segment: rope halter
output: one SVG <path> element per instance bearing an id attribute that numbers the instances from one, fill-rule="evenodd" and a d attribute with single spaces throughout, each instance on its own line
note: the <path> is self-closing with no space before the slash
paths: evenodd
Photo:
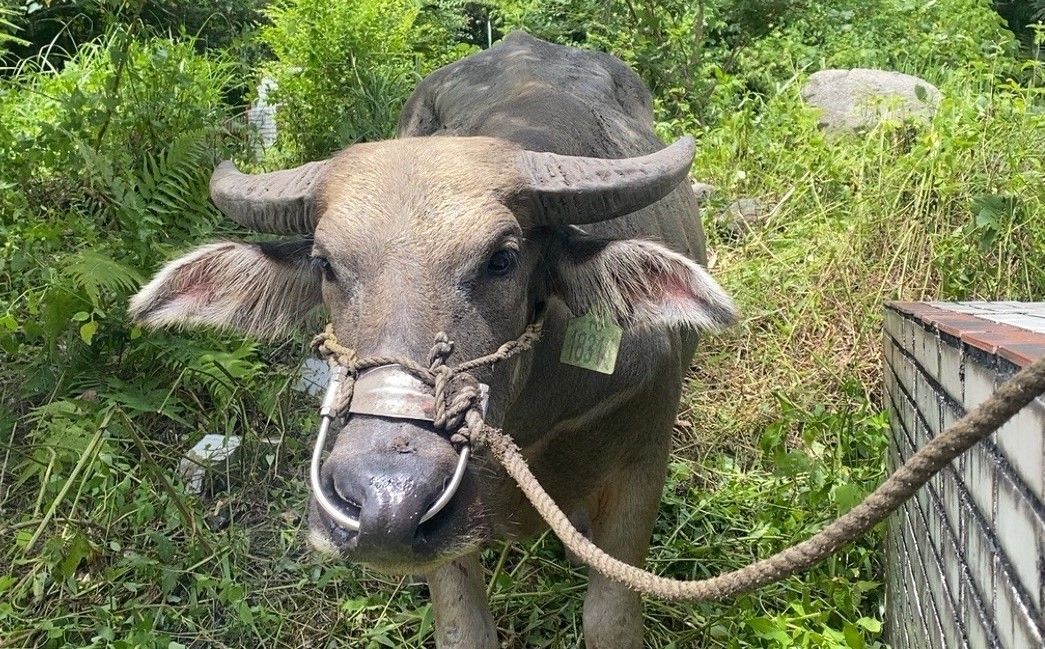
<path id="1" fill-rule="evenodd" d="M 455 470 L 439 497 L 420 518 L 420 524 L 429 521 L 450 502 L 463 480 L 471 453 L 471 443 L 487 428 L 484 420 L 488 398 L 488 386 L 479 382 L 471 373 L 475 369 L 496 364 L 532 347 L 541 336 L 542 322 L 538 321 L 529 325 L 520 336 L 503 344 L 493 353 L 453 366 L 446 363 L 455 346 L 444 332 L 438 333 L 427 358 L 427 368 L 406 357 L 384 356 L 359 359 L 353 350 L 340 344 L 330 323 L 311 343 L 317 355 L 326 359 L 332 371 L 320 409 L 321 418 L 310 466 L 310 481 L 314 497 L 325 514 L 344 529 L 359 531 L 359 521 L 346 513 L 329 499 L 322 485 L 320 470 L 330 424 L 342 413 L 372 415 L 388 418 L 427 421 L 437 430 L 447 434 L 451 443 L 459 449 Z"/>

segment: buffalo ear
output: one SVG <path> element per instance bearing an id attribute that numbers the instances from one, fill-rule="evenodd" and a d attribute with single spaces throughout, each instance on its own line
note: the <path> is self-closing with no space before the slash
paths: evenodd
<path id="1" fill-rule="evenodd" d="M 554 272 L 553 291 L 563 299 L 575 314 L 581 315 L 594 308 L 606 308 L 623 327 L 659 326 L 678 327 L 700 330 L 718 330 L 733 324 L 737 316 L 732 300 L 700 264 L 657 243 L 640 239 L 605 241 L 586 236 L 570 236 Z"/>
<path id="2" fill-rule="evenodd" d="M 233 330 L 261 337 L 273 337 L 287 332 L 302 322 L 311 311 L 321 303 L 322 271 L 310 260 L 311 239 L 294 242 L 263 244 L 224 242 L 202 246 L 164 266 L 131 300 L 130 312 L 135 321 L 148 327 L 203 326 Z"/>

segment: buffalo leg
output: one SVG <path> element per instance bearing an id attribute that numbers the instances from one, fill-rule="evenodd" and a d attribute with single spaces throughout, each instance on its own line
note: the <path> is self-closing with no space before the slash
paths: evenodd
<path id="1" fill-rule="evenodd" d="M 477 552 L 457 559 L 428 574 L 427 579 L 432 598 L 435 618 L 436 649 L 494 649 L 498 647 L 496 629 L 486 598 L 482 569 Z"/>
<path id="2" fill-rule="evenodd" d="M 600 494 L 598 512 L 593 521 L 593 541 L 612 556 L 635 565 L 643 566 L 661 497 L 667 453 L 665 448 L 663 454 L 649 459 L 617 478 Z M 586 649 L 641 649 L 643 641 L 642 601 L 639 595 L 589 569 L 589 585 L 583 608 L 583 624 Z"/>

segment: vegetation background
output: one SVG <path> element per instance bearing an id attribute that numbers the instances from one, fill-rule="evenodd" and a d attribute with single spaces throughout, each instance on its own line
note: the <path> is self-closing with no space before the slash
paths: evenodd
<path id="1" fill-rule="evenodd" d="M 420 76 L 520 27 L 552 41 L 611 51 L 633 65 L 655 92 L 658 127 L 665 138 L 692 132 L 701 140 L 693 175 L 717 187 L 705 213 L 714 273 L 738 299 L 743 324 L 705 343 L 695 363 L 649 565 L 662 574 L 694 578 L 732 569 L 807 536 L 854 503 L 882 478 L 886 423 L 879 390 L 881 303 L 890 299 L 1045 298 L 1045 132 L 1042 0 L 435 0 L 39 0 L 0 0 L 0 633 L 2 647 L 432 647 L 432 615 L 424 584 L 316 559 L 304 544 L 305 468 L 314 403 L 291 389 L 307 335 L 275 345 L 205 332 L 145 335 L 126 319 L 127 296 L 165 260 L 200 241 L 242 236 L 207 203 L 206 183 L 214 162 L 229 155 L 261 170 L 321 157 L 352 142 L 390 136 L 398 109 Z M 692 606 L 648 601 L 648 644 L 653 647 L 881 647 L 881 536 L 873 535 L 809 573 L 729 603 Z M 578 647 L 584 572 L 569 567 L 553 537 L 488 550 L 489 595 L 506 647 Z M 810 73 L 829 67 L 877 67 L 912 73 L 938 86 L 945 96 L 934 119 L 924 126 L 888 122 L 861 136 L 827 138 L 797 92 Z M 178 459 L 203 433 L 243 435 L 244 449 L 195 497 L 174 476 Z M 279 138 L 261 159 L 242 115 L 263 75 L 278 81 Z M 736 240 L 713 215 L 742 195 L 772 207 L 758 230 Z"/>

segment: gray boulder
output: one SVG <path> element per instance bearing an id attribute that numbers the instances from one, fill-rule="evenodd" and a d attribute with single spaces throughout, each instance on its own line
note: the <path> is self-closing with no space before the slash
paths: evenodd
<path id="1" fill-rule="evenodd" d="M 913 76 L 897 72 L 869 69 L 832 69 L 815 72 L 801 89 L 801 96 L 809 104 L 822 110 L 820 126 L 830 131 L 843 132 L 870 129 L 887 119 L 911 119 L 924 122 L 932 117 L 941 96 L 940 91 L 930 83 Z"/>
<path id="2" fill-rule="evenodd" d="M 724 210 L 718 214 L 715 220 L 717 228 L 725 239 L 733 241 L 739 241 L 747 234 L 753 230 L 760 228 L 768 217 L 769 213 L 760 200 L 753 198 L 740 198 L 732 203 Z"/>
<path id="3" fill-rule="evenodd" d="M 711 185 L 693 180 L 691 183 L 691 187 L 699 205 L 703 207 L 707 202 L 711 195 L 714 191 L 715 187 Z"/>

